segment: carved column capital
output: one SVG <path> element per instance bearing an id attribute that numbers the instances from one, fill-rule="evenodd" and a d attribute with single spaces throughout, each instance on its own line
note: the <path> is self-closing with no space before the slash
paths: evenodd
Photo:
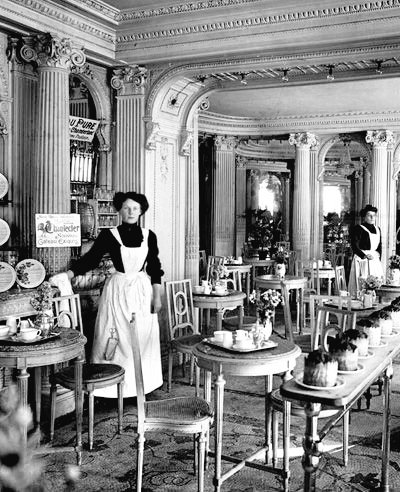
<path id="1" fill-rule="evenodd" d="M 289 144 L 301 148 L 309 148 L 314 147 L 318 145 L 318 141 L 317 137 L 313 134 L 308 132 L 304 132 L 302 133 L 294 133 L 290 134 L 289 139 Z"/>
<path id="2" fill-rule="evenodd" d="M 23 44 L 20 51 L 21 58 L 26 62 L 30 63 L 34 62 L 40 67 L 47 67 L 68 69 L 74 66 L 80 67 L 85 64 L 86 58 L 83 50 L 75 47 L 70 39 L 47 34 L 39 34 L 41 35 L 23 36 Z"/>
<path id="3" fill-rule="evenodd" d="M 181 131 L 180 140 L 180 155 L 185 156 L 189 156 L 190 154 L 191 145 L 193 140 L 193 132 L 185 129 Z"/>
<path id="4" fill-rule="evenodd" d="M 394 135 L 392 131 L 388 130 L 372 130 L 367 132 L 365 139 L 367 143 L 371 143 L 375 147 L 384 147 L 386 148 L 394 144 Z"/>
<path id="5" fill-rule="evenodd" d="M 8 130 L 6 124 L 4 122 L 0 121 L 0 135 L 6 135 L 8 134 Z"/>
<path id="6" fill-rule="evenodd" d="M 156 147 L 156 140 L 159 135 L 160 130 L 160 126 L 159 123 L 149 120 L 150 121 L 146 121 L 146 142 L 145 147 L 150 150 L 154 150 Z"/>
<path id="7" fill-rule="evenodd" d="M 148 71 L 145 67 L 137 65 L 132 65 L 134 66 L 129 66 L 117 68 L 113 70 L 113 75 L 111 79 L 111 87 L 117 91 L 122 94 L 128 93 L 135 94 L 143 94 L 148 74 Z"/>
<path id="8" fill-rule="evenodd" d="M 217 135 L 214 140 L 215 144 L 217 150 L 222 151 L 232 151 L 234 148 L 237 141 L 236 137 L 227 136 L 223 136 Z"/>
<path id="9" fill-rule="evenodd" d="M 237 169 L 246 169 L 246 167 L 248 160 L 246 157 L 238 155 L 237 157 L 236 155 L 236 165 Z"/>
<path id="10" fill-rule="evenodd" d="M 208 97 L 206 97 L 200 101 L 198 107 L 199 110 L 202 111 L 207 111 L 209 109 L 210 105 L 210 103 Z"/>

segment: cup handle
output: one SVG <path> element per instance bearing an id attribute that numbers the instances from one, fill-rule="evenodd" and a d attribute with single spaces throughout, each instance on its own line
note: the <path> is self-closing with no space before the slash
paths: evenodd
<path id="1" fill-rule="evenodd" d="M 37 336 L 40 336 L 42 332 L 41 328 L 40 330 L 39 328 L 37 331 Z"/>
<path id="2" fill-rule="evenodd" d="M 34 327 L 34 323 L 32 322 L 30 318 L 28 318 L 28 322 L 30 326 L 30 327 Z"/>

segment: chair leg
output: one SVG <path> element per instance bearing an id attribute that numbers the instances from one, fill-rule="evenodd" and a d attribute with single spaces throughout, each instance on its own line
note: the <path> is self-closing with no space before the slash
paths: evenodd
<path id="1" fill-rule="evenodd" d="M 141 492 L 142 486 L 143 461 L 144 455 L 144 446 L 145 438 L 143 434 L 138 434 L 137 449 L 137 479 L 136 490 L 137 492 Z"/>
<path id="2" fill-rule="evenodd" d="M 123 381 L 122 381 L 117 385 L 118 399 L 118 434 L 121 434 L 122 432 L 123 409 Z"/>
<path id="3" fill-rule="evenodd" d="M 189 383 L 192 387 L 193 384 L 194 372 L 194 359 L 193 355 L 190 355 L 190 370 L 189 379 Z"/>
<path id="4" fill-rule="evenodd" d="M 36 423 L 40 425 L 41 411 L 41 395 L 42 373 L 42 368 L 37 366 L 34 370 L 34 374 L 35 394 L 35 415 Z"/>
<path id="5" fill-rule="evenodd" d="M 54 437 L 55 412 L 56 410 L 56 399 L 57 387 L 56 383 L 51 385 L 50 394 L 50 441 L 52 441 Z"/>
<path id="6" fill-rule="evenodd" d="M 168 356 L 168 375 L 167 392 L 169 392 L 171 391 L 172 381 L 172 376 L 173 358 L 173 354 L 172 350 L 170 350 Z"/>
<path id="7" fill-rule="evenodd" d="M 92 450 L 93 446 L 93 437 L 94 407 L 94 399 L 93 390 L 89 390 L 88 392 L 89 408 L 89 422 L 88 426 L 89 442 L 89 450 Z"/>
<path id="8" fill-rule="evenodd" d="M 186 378 L 186 354 L 182 354 L 181 356 L 182 366 L 182 374 L 183 378 Z"/>
<path id="9" fill-rule="evenodd" d="M 348 449 L 349 429 L 349 415 L 350 409 L 343 417 L 343 460 L 344 466 L 347 466 L 348 462 Z"/>
<path id="10" fill-rule="evenodd" d="M 200 389 L 200 368 L 196 363 L 195 368 L 195 396 L 198 397 L 199 397 Z"/>
<path id="11" fill-rule="evenodd" d="M 201 432 L 198 437 L 198 492 L 203 492 L 204 488 L 204 473 L 205 455 L 206 443 L 207 439 L 206 436 L 206 432 Z"/>
<path id="12" fill-rule="evenodd" d="M 284 492 L 289 492 L 289 486 L 290 472 L 289 468 L 290 440 L 290 433 L 291 411 L 291 403 L 288 401 L 284 401 L 283 432 L 283 472 L 284 488 Z"/>
<path id="13" fill-rule="evenodd" d="M 278 441 L 278 416 L 276 411 L 272 409 L 272 464 L 273 468 L 277 468 L 277 461 Z"/>

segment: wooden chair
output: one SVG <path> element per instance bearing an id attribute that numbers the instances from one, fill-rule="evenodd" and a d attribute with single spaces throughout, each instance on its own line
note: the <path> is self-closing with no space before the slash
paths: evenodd
<path id="1" fill-rule="evenodd" d="M 343 266 L 336 266 L 335 269 L 335 273 L 336 293 L 339 294 L 341 290 L 342 291 L 346 291 L 347 293 L 347 284 L 345 274 L 345 267 Z"/>
<path id="2" fill-rule="evenodd" d="M 93 392 L 97 389 L 108 387 L 117 384 L 118 394 L 118 433 L 120 434 L 122 430 L 123 404 L 123 398 L 122 387 L 124 380 L 125 370 L 120 366 L 115 364 L 101 363 L 84 363 L 83 367 L 82 384 L 84 393 L 88 394 L 89 406 L 89 423 L 88 427 L 89 439 L 89 450 L 93 448 L 94 397 Z M 54 436 L 54 426 L 56 407 L 56 402 L 57 384 L 71 390 L 75 390 L 75 384 L 74 367 L 70 366 L 62 369 L 50 376 L 51 390 L 50 431 L 50 441 Z M 73 329 L 78 329 L 83 335 L 83 328 L 79 293 L 74 295 L 64 296 L 53 298 L 54 309 L 57 315 L 64 314 L 70 318 Z"/>
<path id="3" fill-rule="evenodd" d="M 334 332 L 345 330 L 348 320 L 351 326 L 355 320 L 355 314 L 350 311 L 344 315 L 342 310 L 323 306 L 317 306 L 317 313 L 316 332 L 313 336 L 313 350 L 318 349 L 318 342 L 321 338 L 322 344 L 332 329 Z M 343 430 L 342 434 L 343 458 L 344 465 L 347 466 L 348 462 L 349 412 L 343 413 L 335 409 L 323 406 L 319 415 L 320 419 L 330 419 L 324 427 L 319 433 L 320 440 L 326 435 L 341 418 L 343 419 Z M 273 467 L 277 468 L 278 434 L 278 414 L 283 412 L 283 403 L 279 389 L 273 391 L 271 396 L 272 418 L 272 463 Z M 283 463 L 284 491 L 289 491 L 288 480 L 290 475 L 289 466 L 290 432 L 290 418 L 287 427 L 287 434 L 283 436 Z M 304 404 L 292 402 L 290 416 L 304 417 Z M 339 324 L 327 324 L 330 315 L 338 316 L 339 313 L 341 320 Z"/>
<path id="4" fill-rule="evenodd" d="M 138 437 L 137 442 L 137 462 L 136 473 L 137 477 L 136 490 L 142 491 L 142 479 L 145 435 L 146 431 L 163 431 L 197 435 L 197 459 L 198 491 L 202 492 L 204 488 L 204 476 L 205 458 L 210 426 L 212 419 L 212 410 L 208 402 L 198 397 L 182 397 L 146 402 L 144 391 L 139 340 L 135 320 L 135 314 L 132 313 L 131 332 L 137 394 L 137 411 L 138 415 L 137 430 Z"/>
<path id="5" fill-rule="evenodd" d="M 170 391 L 172 383 L 172 370 L 174 353 L 178 353 L 183 354 L 182 369 L 184 375 L 185 359 L 185 355 L 190 356 L 190 384 L 193 384 L 194 360 L 192 353 L 194 346 L 202 340 L 194 321 L 194 314 L 192 288 L 191 279 L 186 279 L 182 280 L 165 282 L 169 328 L 168 374 L 167 390 Z M 199 374 L 199 369 L 196 365 L 196 394 L 198 394 Z"/>
<path id="6" fill-rule="evenodd" d="M 207 262 L 206 251 L 204 250 L 199 250 L 199 278 L 201 279 L 205 279 L 207 275 Z"/>

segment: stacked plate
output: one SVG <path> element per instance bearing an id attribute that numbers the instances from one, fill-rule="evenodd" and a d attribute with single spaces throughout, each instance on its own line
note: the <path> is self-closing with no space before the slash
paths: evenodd
<path id="1" fill-rule="evenodd" d="M 44 281 L 46 273 L 44 266 L 38 261 L 34 259 L 26 259 L 19 262 L 14 269 L 12 266 L 5 262 L 0 262 L 0 292 L 4 292 L 12 288 L 16 281 L 20 287 L 27 288 L 34 288 L 39 286 Z"/>

